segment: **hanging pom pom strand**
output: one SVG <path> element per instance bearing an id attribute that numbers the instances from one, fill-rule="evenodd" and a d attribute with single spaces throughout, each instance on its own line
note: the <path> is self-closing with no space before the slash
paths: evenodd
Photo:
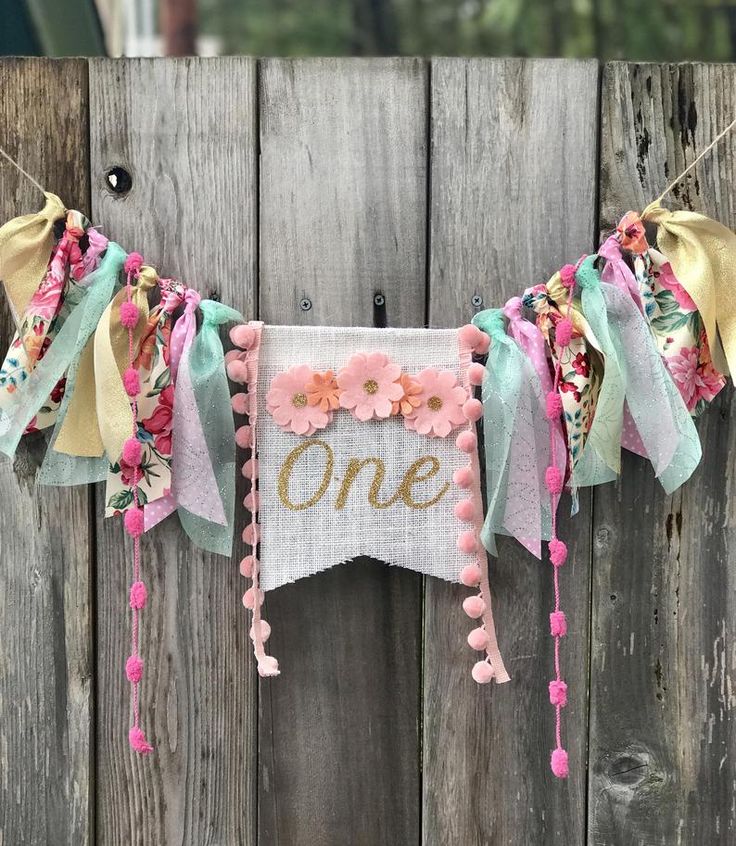
<path id="1" fill-rule="evenodd" d="M 570 345 L 572 338 L 573 326 L 571 320 L 568 318 L 564 318 L 555 324 L 555 341 L 559 346 L 564 348 Z"/>
<path id="2" fill-rule="evenodd" d="M 557 748 L 552 752 L 551 759 L 551 768 L 554 775 L 558 778 L 563 779 L 569 777 L 569 768 L 568 753 L 562 748 Z"/>
<path id="3" fill-rule="evenodd" d="M 122 326 L 128 329 L 134 329 L 138 322 L 140 313 L 136 303 L 125 301 L 120 306 L 120 321 Z"/>
<path id="4" fill-rule="evenodd" d="M 134 581 L 130 588 L 129 601 L 131 609 L 139 610 L 145 607 L 147 600 L 147 590 L 145 584 L 141 581 Z"/>
<path id="5" fill-rule="evenodd" d="M 131 467 L 136 467 L 140 466 L 142 457 L 142 446 L 139 440 L 135 437 L 131 437 L 124 442 L 122 456 L 124 462 Z"/>
<path id="6" fill-rule="evenodd" d="M 545 472 L 545 483 L 549 491 L 552 495 L 557 496 L 562 492 L 563 486 L 563 479 L 562 474 L 558 467 L 554 465 L 550 465 Z"/>
<path id="7" fill-rule="evenodd" d="M 140 392 L 140 381 L 138 371 L 130 366 L 123 374 L 123 383 L 125 391 L 129 398 L 133 399 L 137 397 Z"/>
<path id="8" fill-rule="evenodd" d="M 557 391 L 553 390 L 548 393 L 546 397 L 546 414 L 548 420 L 553 421 L 561 416 L 563 407 L 561 397 Z"/>
<path id="9" fill-rule="evenodd" d="M 473 667 L 471 673 L 473 679 L 479 684 L 487 684 L 491 682 L 494 676 L 494 671 L 490 664 L 487 661 L 483 660 L 476 663 Z"/>
<path id="10" fill-rule="evenodd" d="M 137 541 L 143 533 L 144 529 L 144 513 L 142 508 L 135 506 L 125 511 L 124 518 L 124 524 L 126 532 Z"/>
<path id="11" fill-rule="evenodd" d="M 550 612 L 550 634 L 554 637 L 561 637 L 567 635 L 567 622 L 565 613 L 561 611 Z"/>

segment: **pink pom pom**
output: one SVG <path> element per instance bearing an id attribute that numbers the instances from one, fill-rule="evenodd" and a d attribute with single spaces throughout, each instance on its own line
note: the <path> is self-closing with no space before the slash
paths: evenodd
<path id="1" fill-rule="evenodd" d="M 472 453 L 477 447 L 477 435 L 472 431 L 468 430 L 464 430 L 456 437 L 456 445 L 459 450 L 466 453 Z"/>
<path id="2" fill-rule="evenodd" d="M 551 757 L 551 769 L 554 775 L 559 778 L 567 778 L 569 774 L 569 765 L 568 754 L 563 748 L 558 748 L 553 751 Z"/>
<path id="3" fill-rule="evenodd" d="M 468 587 L 476 587 L 479 585 L 481 578 L 481 571 L 477 564 L 471 564 L 464 566 L 460 573 L 460 580 L 462 584 Z"/>
<path id="4" fill-rule="evenodd" d="M 259 503 L 259 498 L 258 491 L 251 491 L 244 497 L 243 504 L 246 509 L 252 513 L 257 510 Z"/>
<path id="5" fill-rule="evenodd" d="M 236 445 L 242 449 L 246 449 L 252 447 L 252 439 L 253 433 L 251 427 L 247 425 L 245 425 L 238 428 L 235 433 Z"/>
<path id="6" fill-rule="evenodd" d="M 264 595 L 263 591 L 259 589 L 257 595 L 254 588 L 250 587 L 244 594 L 242 600 L 244 607 L 251 610 L 255 607 L 256 595 L 258 596 L 258 600 L 259 606 L 263 604 L 264 600 Z"/>
<path id="7" fill-rule="evenodd" d="M 477 540 L 475 533 L 471 531 L 467 531 L 460 534 L 457 540 L 457 547 L 461 552 L 469 554 L 476 552 L 478 547 Z"/>
<path id="8" fill-rule="evenodd" d="M 123 374 L 123 385 L 126 393 L 129 397 L 134 398 L 140 393 L 140 381 L 138 371 L 134 368 L 127 368 Z"/>
<path id="9" fill-rule="evenodd" d="M 477 619 L 482 616 L 485 610 L 485 604 L 480 596 L 472 596 L 466 598 L 463 602 L 462 607 L 467 616 L 473 619 Z"/>
<path id="10" fill-rule="evenodd" d="M 481 364 L 476 362 L 471 364 L 468 369 L 468 378 L 471 385 L 478 386 L 482 384 L 485 373 L 485 367 Z"/>
<path id="11" fill-rule="evenodd" d="M 135 683 L 141 682 L 143 668 L 143 661 L 137 656 L 131 656 L 127 659 L 126 666 L 126 674 L 129 681 Z"/>
<path id="12" fill-rule="evenodd" d="M 473 349 L 481 340 L 484 334 L 479 328 L 472 324 L 467 324 L 458 329 L 458 337 L 461 343 Z"/>
<path id="13" fill-rule="evenodd" d="M 147 590 L 145 584 L 141 581 L 136 581 L 131 584 L 129 595 L 129 603 L 131 608 L 134 609 L 139 610 L 145 607 L 147 600 Z"/>
<path id="14" fill-rule="evenodd" d="M 555 342 L 562 347 L 568 347 L 572 339 L 573 326 L 569 318 L 564 318 L 555 325 Z"/>
<path id="15" fill-rule="evenodd" d="M 472 468 L 470 466 L 466 466 L 455 471 L 453 475 L 453 480 L 456 486 L 462 489 L 468 489 L 473 485 L 474 479 Z"/>
<path id="16" fill-rule="evenodd" d="M 470 499 L 464 499 L 457 503 L 454 508 L 454 512 L 457 519 L 463 522 L 472 522 L 475 516 L 475 507 L 473 501 Z"/>
<path id="17" fill-rule="evenodd" d="M 242 475 L 248 479 L 257 478 L 258 474 L 258 460 L 250 458 L 244 462 L 242 470 Z"/>
<path id="18" fill-rule="evenodd" d="M 484 355 L 487 353 L 490 347 L 490 336 L 484 332 L 481 333 L 481 338 L 474 347 L 474 351 L 478 356 Z"/>
<path id="19" fill-rule="evenodd" d="M 479 684 L 487 684 L 491 682 L 494 676 L 494 671 L 490 664 L 486 661 L 478 661 L 473 667 L 471 673 L 473 679 Z"/>
<path id="20" fill-rule="evenodd" d="M 241 561 L 239 567 L 241 575 L 246 578 L 250 579 L 253 575 L 255 562 L 255 558 L 251 555 L 246 555 Z"/>
<path id="21" fill-rule="evenodd" d="M 140 537 L 143 533 L 144 529 L 144 512 L 142 508 L 138 507 L 131 507 L 125 512 L 124 519 L 124 526 L 126 531 L 131 537 L 136 538 Z"/>
<path id="22" fill-rule="evenodd" d="M 575 286 L 575 275 L 576 269 L 574 265 L 570 264 L 565 264 L 560 270 L 560 276 L 562 284 L 569 289 Z"/>
<path id="23" fill-rule="evenodd" d="M 249 349 L 253 346 L 256 336 L 255 331 L 252 326 L 244 325 L 239 325 L 231 328 L 229 335 L 231 342 L 236 346 L 242 349 Z"/>
<path id="24" fill-rule="evenodd" d="M 241 384 L 245 384 L 248 379 L 248 369 L 246 363 L 238 359 L 233 359 L 226 366 L 227 374 L 231 381 Z"/>
<path id="25" fill-rule="evenodd" d="M 565 613 L 561 611 L 556 611 L 551 613 L 550 614 L 550 632 L 553 637 L 564 636 L 567 634 L 567 622 Z"/>
<path id="26" fill-rule="evenodd" d="M 551 465 L 545 470 L 545 483 L 550 493 L 554 495 L 557 495 L 561 493 L 563 488 L 563 477 L 561 472 L 558 467 Z"/>
<path id="27" fill-rule="evenodd" d="M 561 397 L 557 391 L 550 391 L 546 397 L 546 415 L 549 420 L 555 420 L 561 415 L 563 406 Z"/>
<path id="28" fill-rule="evenodd" d="M 142 444 L 134 437 L 130 437 L 124 443 L 122 453 L 122 458 L 125 463 L 131 467 L 137 467 L 140 465 L 142 457 Z"/>
<path id="29" fill-rule="evenodd" d="M 126 274 L 136 274 L 140 269 L 144 260 L 141 254 L 132 251 L 126 258 L 124 264 L 124 270 Z"/>
<path id="30" fill-rule="evenodd" d="M 262 642 L 266 642 L 270 636 L 271 632 L 271 625 L 266 621 L 262 619 L 259 622 L 259 631 Z M 251 626 L 249 634 L 252 640 L 255 640 L 255 634 L 256 628 L 255 623 Z"/>
<path id="31" fill-rule="evenodd" d="M 549 682 L 549 693 L 550 701 L 552 705 L 564 707 L 567 703 L 567 684 L 563 681 L 554 680 Z"/>
<path id="32" fill-rule="evenodd" d="M 148 743 L 142 730 L 140 727 L 134 726 L 129 730 L 129 744 L 134 751 L 140 754 L 148 754 L 153 751 L 153 747 Z"/>
<path id="33" fill-rule="evenodd" d="M 231 401 L 232 408 L 236 414 L 243 415 L 247 415 L 249 411 L 249 396 L 245 393 L 239 393 L 232 396 Z"/>
<path id="34" fill-rule="evenodd" d="M 128 329 L 133 329 L 137 325 L 139 317 L 139 310 L 136 304 L 132 302 L 125 301 L 120 304 L 120 322 L 122 326 Z"/>
<path id="35" fill-rule="evenodd" d="M 556 567 L 562 566 L 567 559 L 568 551 L 566 544 L 562 541 L 554 537 L 548 544 L 551 563 Z"/>
<path id="36" fill-rule="evenodd" d="M 486 631 L 482 626 L 471 631 L 467 637 L 467 641 L 470 647 L 475 650 L 480 651 L 484 650 L 488 644 L 488 637 Z"/>
<path id="37" fill-rule="evenodd" d="M 245 543 L 251 546 L 256 546 L 260 539 L 260 530 L 257 523 L 249 523 L 244 529 L 242 534 L 243 540 Z"/>
<path id="38" fill-rule="evenodd" d="M 259 660 L 257 669 L 260 676 L 263 677 L 274 677 L 280 675 L 279 667 L 277 659 L 271 656 L 265 656 Z"/>
<path id="39" fill-rule="evenodd" d="M 464 404 L 462 409 L 465 417 L 469 422 L 477 422 L 482 417 L 483 411 L 482 402 L 476 398 L 469 398 Z"/>

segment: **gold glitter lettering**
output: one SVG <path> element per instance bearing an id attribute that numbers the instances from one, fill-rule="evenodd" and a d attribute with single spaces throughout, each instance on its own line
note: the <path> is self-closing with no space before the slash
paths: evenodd
<path id="1" fill-rule="evenodd" d="M 285 460 L 278 477 L 278 493 L 282 503 L 291 510 L 300 511 L 315 505 L 324 495 L 331 481 L 334 467 L 334 453 L 327 443 L 319 439 L 308 439 L 291 451 Z M 289 483 L 291 475 L 297 462 L 307 450 L 315 446 L 324 449 L 326 456 L 326 463 L 321 482 L 318 488 L 312 497 L 301 503 L 293 503 L 289 496 Z"/>

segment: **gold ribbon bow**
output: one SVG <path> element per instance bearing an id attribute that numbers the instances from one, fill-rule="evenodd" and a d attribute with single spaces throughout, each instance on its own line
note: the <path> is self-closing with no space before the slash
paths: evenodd
<path id="1" fill-rule="evenodd" d="M 66 210 L 60 198 L 52 193 L 44 192 L 47 202 L 41 211 L 12 219 L 0 227 L 0 277 L 4 282 L 14 321 L 18 325 L 32 297 L 45 275 L 54 244 L 54 223 L 66 216 Z"/>
<path id="2" fill-rule="evenodd" d="M 129 363 L 128 331 L 120 322 L 120 306 L 127 298 L 127 291 L 124 287 L 114 297 L 103 313 L 93 338 L 88 343 L 81 357 L 75 387 L 63 425 L 54 447 L 57 451 L 72 455 L 98 457 L 105 453 L 112 464 L 120 458 L 124 441 L 132 435 L 130 400 L 123 386 L 122 375 Z M 139 308 L 139 318 L 134 331 L 133 348 L 135 358 L 148 318 L 148 292 L 158 283 L 158 275 L 152 267 L 142 266 L 131 300 Z"/>
<path id="3" fill-rule="evenodd" d="M 702 317 L 714 365 L 721 373 L 736 372 L 736 234 L 722 224 L 701 214 L 689 211 L 673 211 L 663 208 L 657 199 L 642 212 L 641 219 L 657 225 L 657 244 L 671 265 L 677 279 L 694 301 Z"/>

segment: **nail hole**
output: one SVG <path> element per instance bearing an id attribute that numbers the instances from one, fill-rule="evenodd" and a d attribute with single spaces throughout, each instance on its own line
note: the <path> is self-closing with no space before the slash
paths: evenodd
<path id="1" fill-rule="evenodd" d="M 380 307 L 385 306 L 385 296 L 381 292 L 377 292 L 374 296 L 374 300 L 373 301 L 375 306 Z"/>
<path id="2" fill-rule="evenodd" d="M 309 311 L 312 307 L 312 303 L 310 299 L 305 297 L 301 299 L 300 304 L 300 309 L 304 311 Z"/>
<path id="3" fill-rule="evenodd" d="M 478 294 L 472 295 L 471 302 L 474 308 L 478 308 L 483 305 L 483 298 Z"/>
<path id="4" fill-rule="evenodd" d="M 120 195 L 128 193 L 131 189 L 132 185 L 132 177 L 128 171 L 121 167 L 115 166 L 107 171 L 105 175 L 105 180 L 110 191 L 116 194 Z"/>

